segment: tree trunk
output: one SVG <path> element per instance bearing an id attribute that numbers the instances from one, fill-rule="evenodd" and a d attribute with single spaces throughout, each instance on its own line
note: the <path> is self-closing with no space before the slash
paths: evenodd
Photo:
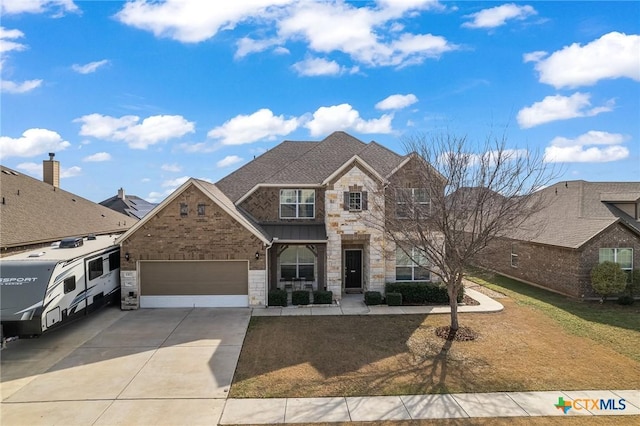
<path id="1" fill-rule="evenodd" d="M 453 331 L 457 331 L 459 327 L 458 320 L 458 304 L 457 300 L 459 289 L 459 285 L 455 282 L 448 285 L 448 289 L 449 301 L 451 311 L 450 315 L 451 319 L 450 329 Z"/>

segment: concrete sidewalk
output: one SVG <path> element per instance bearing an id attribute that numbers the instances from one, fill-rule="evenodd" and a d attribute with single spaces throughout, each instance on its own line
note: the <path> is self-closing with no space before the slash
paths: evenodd
<path id="1" fill-rule="evenodd" d="M 257 308 L 252 309 L 252 316 L 290 316 L 311 315 L 315 316 L 328 315 L 382 315 L 405 314 L 441 314 L 450 313 L 449 305 L 433 306 L 389 306 L 385 305 L 369 306 L 365 305 L 363 294 L 343 295 L 339 305 L 322 305 Z M 458 312 L 462 313 L 467 312 L 485 313 L 502 311 L 504 308 L 502 304 L 491 298 L 471 288 L 465 288 L 465 293 L 470 297 L 479 302 L 479 305 L 463 305 L 458 307 Z"/>
<path id="2" fill-rule="evenodd" d="M 227 399 L 219 424 L 260 424 L 400 420 L 429 419 L 553 416 L 631 415 L 640 417 L 640 390 L 591 391 L 581 391 L 511 392 L 363 397 L 295 398 L 251 399 Z M 563 403 L 571 405 L 566 411 L 557 407 Z M 604 401 L 604 410 L 600 404 L 598 400 Z"/>

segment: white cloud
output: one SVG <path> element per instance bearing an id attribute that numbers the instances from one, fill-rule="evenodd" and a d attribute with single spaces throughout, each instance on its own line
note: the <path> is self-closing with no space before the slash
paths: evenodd
<path id="1" fill-rule="evenodd" d="M 180 165 L 176 164 L 164 164 L 161 166 L 161 170 L 169 172 L 179 172 L 183 169 L 182 168 Z"/>
<path id="2" fill-rule="evenodd" d="M 629 139 L 629 137 L 625 135 L 617 133 L 612 133 L 592 130 L 585 133 L 574 139 L 570 139 L 562 137 L 556 137 L 551 141 L 551 145 L 559 147 L 595 145 L 618 145 Z"/>
<path id="3" fill-rule="evenodd" d="M 214 139 L 218 139 L 225 145 L 238 145 L 256 142 L 262 140 L 273 140 L 280 136 L 284 136 L 292 132 L 298 128 L 300 121 L 296 118 L 285 119 L 283 115 L 278 116 L 274 116 L 271 110 L 267 109 L 261 109 L 250 115 L 239 115 L 229 120 L 222 125 L 213 129 L 208 132 L 208 137 Z"/>
<path id="4" fill-rule="evenodd" d="M 64 141 L 59 134 L 51 130 L 36 128 L 26 130 L 20 138 L 13 138 L 5 136 L 0 136 L 0 158 L 17 157 L 35 157 L 50 152 L 62 151 L 72 145 L 67 141 Z"/>
<path id="5" fill-rule="evenodd" d="M 21 163 L 16 166 L 16 169 L 20 170 L 36 178 L 41 180 L 43 177 L 43 168 L 42 164 L 31 162 Z M 74 177 L 78 176 L 82 174 L 82 169 L 77 166 L 73 166 L 68 168 L 61 167 L 60 172 L 60 178 L 67 178 Z"/>
<path id="6" fill-rule="evenodd" d="M 77 72 L 81 74 L 87 74 L 95 72 L 99 68 L 109 64 L 109 60 L 103 59 L 105 60 L 96 61 L 92 62 L 82 65 L 76 64 L 72 65 L 72 69 Z"/>
<path id="7" fill-rule="evenodd" d="M 390 96 L 379 102 L 375 106 L 376 109 L 383 110 L 396 110 L 405 108 L 417 102 L 418 102 L 418 98 L 413 94 L 402 95 L 400 94 L 396 94 Z"/>
<path id="8" fill-rule="evenodd" d="M 336 62 L 327 60 L 323 58 L 309 58 L 295 63 L 292 67 L 299 75 L 306 76 L 335 75 L 343 73 L 346 70 Z"/>
<path id="9" fill-rule="evenodd" d="M 222 168 L 231 166 L 240 162 L 244 159 L 236 155 L 230 155 L 219 161 L 216 164 L 218 168 Z"/>
<path id="10" fill-rule="evenodd" d="M 118 118 L 94 113 L 73 120 L 82 124 L 79 135 L 89 136 L 101 139 L 118 142 L 126 142 L 131 149 L 146 149 L 150 146 L 194 132 L 195 126 L 193 122 L 188 121 L 180 115 L 161 115 L 146 117 L 141 123 L 139 117 L 131 115 Z"/>
<path id="11" fill-rule="evenodd" d="M 472 18 L 473 20 L 462 24 L 463 27 L 472 28 L 493 28 L 505 25 L 507 20 L 515 19 L 519 20 L 523 20 L 529 17 L 537 14 L 536 10 L 531 6 L 527 5 L 521 6 L 511 3 L 487 9 L 465 16 L 467 18 Z"/>
<path id="12" fill-rule="evenodd" d="M 534 103 L 532 106 L 521 109 L 517 115 L 517 120 L 521 128 L 530 128 L 542 124 L 554 121 L 581 117 L 594 116 L 603 112 L 607 112 L 613 109 L 614 102 L 612 99 L 603 106 L 591 108 L 590 94 L 577 92 L 572 95 L 567 97 L 561 95 L 547 96 L 542 101 Z"/>
<path id="13" fill-rule="evenodd" d="M 404 24 L 397 21 L 413 17 L 419 10 L 444 8 L 435 0 L 379 1 L 374 5 L 355 6 L 342 1 L 326 2 L 315 2 L 288 0 L 260 0 L 233 2 L 217 2 L 170 0 L 161 3 L 144 0 L 136 0 L 127 3 L 115 17 L 123 23 L 144 30 L 153 32 L 157 37 L 167 37 L 186 43 L 195 43 L 210 39 L 220 31 L 233 29 L 240 23 L 249 21 L 256 25 L 258 34 L 265 35 L 262 39 L 245 36 L 238 39 L 235 57 L 239 58 L 273 48 L 275 53 L 289 52 L 284 46 L 288 41 L 305 42 L 311 51 L 318 53 L 342 52 L 350 56 L 354 61 L 372 66 L 399 66 L 422 62 L 427 58 L 435 58 L 458 47 L 442 37 L 425 34 L 403 33 Z"/>
<path id="14" fill-rule="evenodd" d="M 544 55 L 535 55 L 541 52 L 525 55 L 525 61 L 530 60 L 536 62 L 535 68 L 538 72 L 540 82 L 551 85 L 557 88 L 571 88 L 581 86 L 591 86 L 604 79 L 613 79 L 626 77 L 640 82 L 640 35 L 628 35 L 617 32 L 611 32 L 583 46 L 577 43 L 567 46 L 544 59 Z"/>
<path id="15" fill-rule="evenodd" d="M 171 0 L 161 3 L 143 0 L 137 0 L 126 3 L 122 10 L 116 14 L 116 18 L 125 24 L 144 30 L 151 31 L 158 37 L 167 37 L 186 43 L 196 43 L 212 38 L 220 31 L 233 29 L 237 24 L 253 18 L 267 18 L 272 7 L 281 6 L 289 3 L 293 0 L 263 0 L 224 2 L 213 2 L 206 0 L 195 1 Z"/>
<path id="16" fill-rule="evenodd" d="M 532 52 L 523 54 L 523 62 L 527 63 L 528 62 L 537 62 L 539 61 L 548 55 L 548 52 L 544 51 L 536 51 Z"/>
<path id="17" fill-rule="evenodd" d="M 2 13 L 5 14 L 36 13 L 43 13 L 47 11 L 54 10 L 58 16 L 66 12 L 78 12 L 79 9 L 72 0 L 3 0 L 0 3 Z"/>
<path id="18" fill-rule="evenodd" d="M 19 30 L 15 29 L 10 30 L 0 26 L 0 53 L 6 53 L 12 51 L 21 51 L 26 49 L 28 47 L 26 45 L 13 41 L 13 40 L 24 37 L 24 33 Z"/>
<path id="19" fill-rule="evenodd" d="M 386 114 L 382 115 L 379 119 L 362 120 L 358 111 L 353 109 L 350 104 L 344 104 L 327 107 L 319 107 L 313 114 L 313 118 L 304 125 L 309 129 L 312 136 L 316 136 L 325 135 L 338 130 L 352 130 L 357 132 L 366 134 L 371 133 L 386 134 L 392 132 L 391 121 L 394 115 Z"/>
<path id="20" fill-rule="evenodd" d="M 29 80 L 18 83 L 13 81 L 5 80 L 0 80 L 0 89 L 2 92 L 14 94 L 20 94 L 28 92 L 37 88 L 41 85 L 43 80 L 39 79 Z"/>
<path id="21" fill-rule="evenodd" d="M 76 166 L 71 166 L 73 167 L 67 168 L 61 167 L 60 174 L 60 179 L 74 177 L 78 176 L 82 174 L 82 170 L 80 167 Z"/>
<path id="22" fill-rule="evenodd" d="M 112 158 L 110 154 L 106 152 L 101 152 L 88 156 L 84 158 L 83 159 L 84 162 L 99 162 L 110 161 Z"/>
<path id="23" fill-rule="evenodd" d="M 629 137 L 622 134 L 597 131 L 592 130 L 573 139 L 562 137 L 557 137 L 552 140 L 549 146 L 545 148 L 545 162 L 609 162 L 623 159 L 629 157 L 629 150 L 622 145 Z"/>
<path id="24" fill-rule="evenodd" d="M 278 34 L 282 40 L 305 40 L 312 51 L 326 54 L 334 52 L 341 52 L 350 56 L 354 61 L 371 66 L 398 66 L 422 62 L 427 58 L 436 58 L 449 51 L 459 49 L 456 45 L 450 43 L 443 37 L 425 34 L 400 33 L 386 30 L 394 21 L 407 15 L 413 10 L 435 4 L 423 2 L 386 2 L 376 9 L 365 7 L 355 7 L 343 2 L 328 3 L 322 2 L 301 2 L 292 7 L 289 14 L 278 22 Z"/>
<path id="25" fill-rule="evenodd" d="M 173 188 L 172 191 L 189 180 L 189 176 L 185 176 L 181 177 L 169 180 L 166 180 L 160 185 L 164 188 Z"/>

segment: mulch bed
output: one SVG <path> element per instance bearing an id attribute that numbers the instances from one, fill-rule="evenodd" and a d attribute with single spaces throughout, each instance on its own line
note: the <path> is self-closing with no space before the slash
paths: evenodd
<path id="1" fill-rule="evenodd" d="M 446 340 L 463 341 L 470 341 L 474 340 L 478 337 L 478 333 L 468 327 L 460 326 L 456 332 L 452 332 L 449 326 L 442 326 L 436 328 L 435 334 L 439 337 Z"/>

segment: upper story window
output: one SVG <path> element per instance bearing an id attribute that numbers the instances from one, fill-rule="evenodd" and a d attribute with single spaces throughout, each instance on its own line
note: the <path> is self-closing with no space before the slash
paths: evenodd
<path id="1" fill-rule="evenodd" d="M 633 248 L 599 248 L 599 263 L 607 261 L 618 263 L 623 270 L 627 271 L 631 271 L 633 268 Z"/>
<path id="2" fill-rule="evenodd" d="M 205 216 L 205 204 L 203 203 L 199 203 L 197 206 L 197 212 L 198 216 Z"/>
<path id="3" fill-rule="evenodd" d="M 414 247 L 406 251 L 399 247 L 396 250 L 396 281 L 430 281 L 430 272 L 427 268 L 429 263 L 427 259 L 421 251 Z"/>
<path id="4" fill-rule="evenodd" d="M 431 211 L 431 201 L 427 189 L 423 188 L 401 188 L 396 190 L 396 214 L 398 218 L 410 218 L 427 217 Z"/>
<path id="5" fill-rule="evenodd" d="M 186 217 L 188 214 L 188 205 L 185 203 L 180 203 L 180 216 L 182 217 Z"/>
<path id="6" fill-rule="evenodd" d="M 311 189 L 282 189 L 280 192 L 280 218 L 307 219 L 315 217 L 315 190 Z"/>
<path id="7" fill-rule="evenodd" d="M 362 192 L 349 192 L 349 198 L 348 203 L 349 211 L 361 211 L 362 209 Z"/>

